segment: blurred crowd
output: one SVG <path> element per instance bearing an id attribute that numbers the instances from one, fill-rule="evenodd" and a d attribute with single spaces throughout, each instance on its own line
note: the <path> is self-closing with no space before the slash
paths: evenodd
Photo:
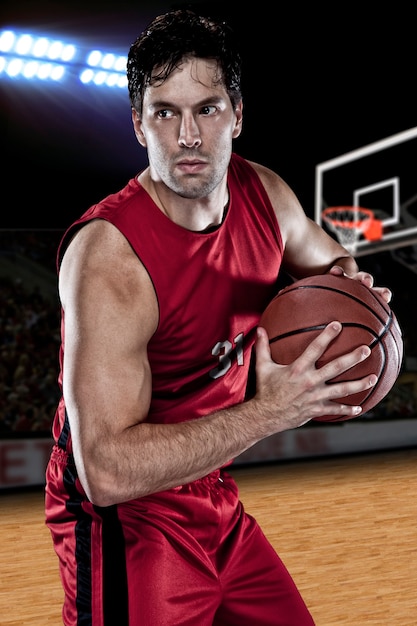
<path id="1" fill-rule="evenodd" d="M 59 331 L 59 310 L 58 299 L 46 297 L 37 284 L 28 284 L 20 278 L 17 265 L 16 276 L 0 275 L 0 436 L 7 436 L 13 433 L 45 433 L 50 434 L 53 415 L 59 398 L 59 391 L 57 379 L 58 371 Z M 53 257 L 48 246 L 34 245 L 30 234 L 15 236 L 8 234 L 7 246 L 0 236 L 0 251 L 4 256 L 7 252 L 8 262 L 16 254 L 24 255 L 26 260 L 50 264 L 52 277 Z M 55 241 L 51 241 L 51 248 L 55 248 Z"/>

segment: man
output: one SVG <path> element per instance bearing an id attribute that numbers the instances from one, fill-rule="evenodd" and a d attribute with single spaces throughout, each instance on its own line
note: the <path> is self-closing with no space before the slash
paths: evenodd
<path id="1" fill-rule="evenodd" d="M 228 28 L 182 9 L 156 18 L 132 46 L 127 60 L 133 126 L 139 144 L 147 149 L 149 166 L 118 192 L 89 209 L 65 234 L 58 253 L 62 325 L 61 375 L 63 394 L 52 430 L 56 443 L 47 469 L 46 516 L 59 559 L 65 595 L 63 619 L 66 626 L 84 625 L 105 626 L 311 625 L 314 621 L 291 578 L 254 519 L 243 511 L 235 483 L 225 469 L 236 456 L 269 435 L 300 426 L 315 416 L 329 414 L 359 415 L 360 407 L 341 406 L 333 400 L 374 386 L 377 377 L 328 386 L 327 381 L 366 358 L 370 350 L 363 346 L 317 370 L 314 364 L 342 327 L 337 321 L 330 324 L 295 363 L 284 367 L 271 360 L 266 332 L 257 326 L 262 312 L 276 291 L 281 266 L 294 278 L 326 272 L 343 273 L 372 287 L 372 276 L 359 270 L 353 257 L 304 214 L 293 192 L 278 175 L 231 152 L 242 127 L 240 60 Z M 247 376 L 255 345 L 256 390 L 251 394 Z M 389 302 L 389 289 L 378 289 Z"/>

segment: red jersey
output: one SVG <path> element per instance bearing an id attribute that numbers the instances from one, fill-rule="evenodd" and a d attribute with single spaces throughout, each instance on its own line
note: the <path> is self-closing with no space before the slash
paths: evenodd
<path id="1" fill-rule="evenodd" d="M 152 397 L 148 421 L 158 423 L 173 423 L 196 418 L 241 402 L 245 399 L 250 363 L 256 328 L 263 310 L 276 292 L 283 250 L 279 227 L 271 203 L 256 172 L 246 160 L 233 153 L 228 172 L 229 208 L 223 223 L 213 232 L 192 232 L 174 223 L 163 214 L 135 177 L 121 191 L 106 198 L 92 207 L 68 229 L 63 238 L 58 253 L 58 264 L 74 232 L 90 220 L 100 218 L 112 222 L 124 235 L 147 270 L 154 286 L 159 308 L 159 321 L 157 329 L 148 346 L 148 354 L 152 375 Z M 68 422 L 65 418 L 65 408 L 63 398 L 57 410 L 52 432 L 58 445 L 71 454 L 72 448 Z M 65 328 L 63 316 L 60 362 L 62 368 Z"/>

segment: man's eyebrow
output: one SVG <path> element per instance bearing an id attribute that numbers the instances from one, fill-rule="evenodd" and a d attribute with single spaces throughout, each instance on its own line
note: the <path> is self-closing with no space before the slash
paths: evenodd
<path id="1" fill-rule="evenodd" d="M 208 105 L 212 105 L 219 104 L 225 101 L 225 98 L 220 96 L 210 96 L 194 103 L 193 106 L 195 108 L 200 108 Z M 156 100 L 148 104 L 147 108 L 152 110 L 165 109 L 175 108 L 179 105 L 171 101 L 163 100 Z"/>

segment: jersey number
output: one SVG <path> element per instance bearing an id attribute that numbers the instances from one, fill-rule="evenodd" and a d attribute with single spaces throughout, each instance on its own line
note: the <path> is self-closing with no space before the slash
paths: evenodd
<path id="1" fill-rule="evenodd" d="M 210 370 L 209 374 L 214 380 L 225 375 L 232 365 L 234 358 L 238 365 L 243 365 L 243 333 L 239 333 L 233 341 L 233 344 L 228 340 L 221 342 L 217 342 L 212 351 L 212 355 L 218 357 L 218 366 Z"/>

